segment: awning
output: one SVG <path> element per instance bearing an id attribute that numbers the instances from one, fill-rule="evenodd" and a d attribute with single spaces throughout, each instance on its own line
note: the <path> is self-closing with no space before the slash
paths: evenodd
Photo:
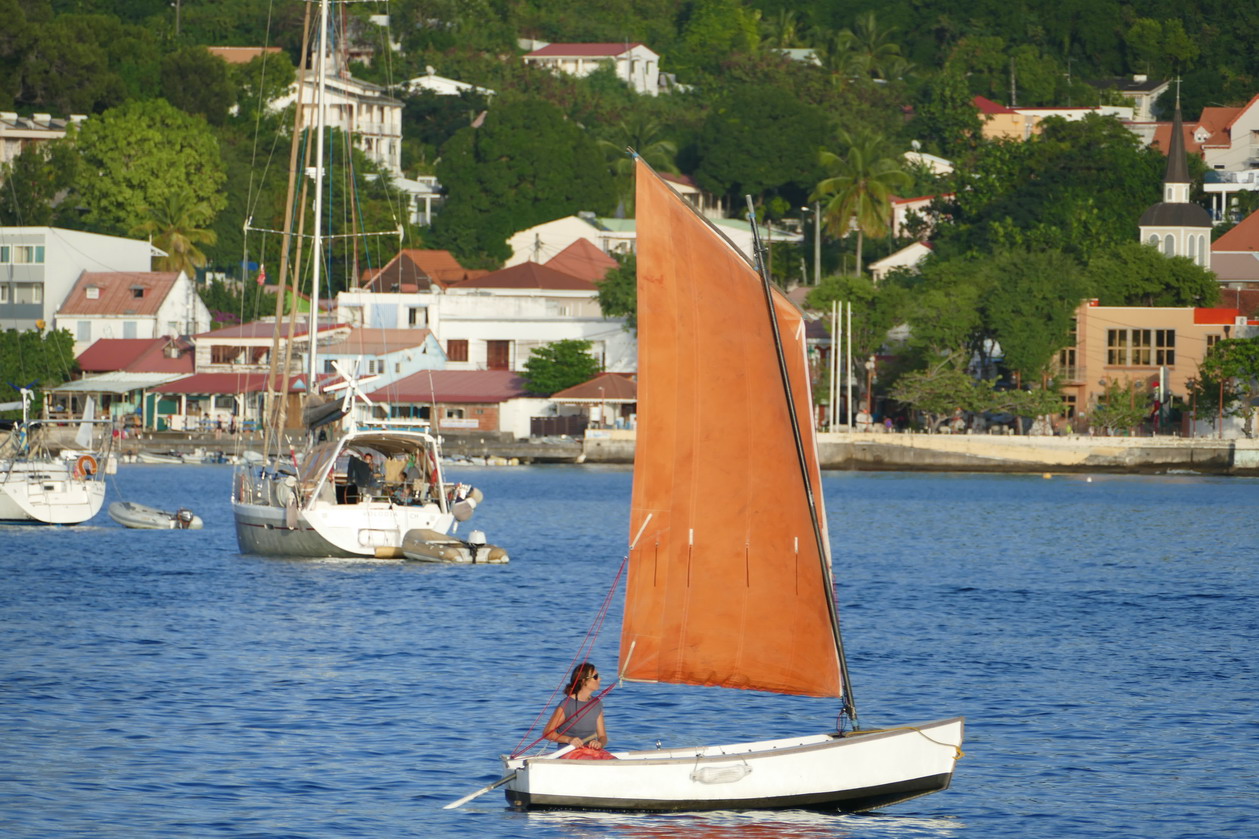
<path id="1" fill-rule="evenodd" d="M 52 393 L 99 393 L 124 394 L 140 390 L 146 390 L 187 377 L 186 373 L 141 373 L 115 372 L 97 375 L 66 383 L 47 389 Z"/>

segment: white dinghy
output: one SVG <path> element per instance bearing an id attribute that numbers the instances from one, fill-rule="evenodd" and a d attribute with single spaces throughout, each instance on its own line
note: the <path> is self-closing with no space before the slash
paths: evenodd
<path id="1" fill-rule="evenodd" d="M 172 512 L 133 502 L 119 501 L 109 504 L 108 514 L 116 522 L 127 528 L 153 530 L 198 530 L 203 528 L 203 520 L 186 507 Z"/>
<path id="2" fill-rule="evenodd" d="M 659 811 L 804 807 L 864 811 L 948 788 L 963 738 L 962 718 L 871 730 L 859 726 L 839 626 L 817 456 L 802 314 L 731 244 L 639 159 L 637 167 L 639 395 L 628 564 L 619 669 L 624 679 L 837 698 L 840 724 L 833 730 L 733 744 L 611 753 L 612 760 L 573 760 L 559 752 L 505 756 L 505 795 L 511 806 Z"/>

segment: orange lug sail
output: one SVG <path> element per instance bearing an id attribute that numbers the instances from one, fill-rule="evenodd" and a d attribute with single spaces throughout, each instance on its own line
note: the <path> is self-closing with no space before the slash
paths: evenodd
<path id="1" fill-rule="evenodd" d="M 637 160 L 638 420 L 630 535 L 632 540 L 621 642 L 621 665 L 628 679 L 728 687 L 817 696 L 840 696 L 842 681 L 815 442 L 801 313 L 775 290 L 774 303 L 805 451 L 803 469 L 793 436 L 762 280 L 743 256 L 647 167 Z M 819 538 L 810 513 L 806 476 L 812 486 L 822 524 Z"/>

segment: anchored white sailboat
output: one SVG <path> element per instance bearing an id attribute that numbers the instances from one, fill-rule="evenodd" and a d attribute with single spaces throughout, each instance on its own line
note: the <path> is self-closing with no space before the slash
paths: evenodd
<path id="1" fill-rule="evenodd" d="M 303 414 L 310 442 L 299 456 L 296 452 L 261 463 L 245 463 L 236 471 L 231 497 L 240 551 L 271 556 L 405 558 L 420 553 L 428 533 L 445 548 L 464 548 L 474 556 L 488 556 L 491 548 L 506 562 L 506 553 L 484 544 L 484 535 L 474 530 L 466 542 L 452 535 L 476 508 L 482 493 L 468 486 L 447 483 L 441 468 L 438 438 L 424 432 L 357 427 L 352 410 L 355 400 L 371 405 L 355 372 L 333 363 L 342 380 L 323 388 L 324 392 L 345 391 L 340 398 L 321 401 L 315 397 L 319 384 L 317 341 L 319 332 L 318 301 L 325 232 L 318 228 L 310 239 L 312 279 L 306 373 L 308 399 Z M 325 83 L 328 64 L 328 0 L 322 0 L 320 6 L 315 135 L 313 218 L 321 225 L 324 171 Z M 273 392 L 286 390 L 291 375 L 287 358 L 276 373 L 279 314 L 272 354 L 273 409 L 269 412 L 267 450 L 274 452 L 284 417 L 284 400 Z M 289 240 L 286 236 L 280 276 L 287 274 Z M 290 163 L 296 172 L 296 136 Z M 288 347 L 292 348 L 294 331 L 290 322 Z M 294 188 L 291 176 L 289 207 Z"/>
<path id="2" fill-rule="evenodd" d="M 58 450 L 45 439 L 50 425 L 42 420 L 30 420 L 29 408 L 33 392 L 30 388 L 20 388 L 23 420 L 11 430 L 8 438 L 0 448 L 0 522 L 69 525 L 80 524 L 94 517 L 102 507 L 106 491 L 101 468 L 106 459 L 93 449 L 92 428 L 94 423 L 93 404 L 89 399 L 75 439 L 76 448 Z"/>
<path id="3" fill-rule="evenodd" d="M 876 730 L 859 729 L 844 655 L 833 589 L 829 541 L 824 517 L 801 313 L 724 238 L 639 160 L 637 164 L 639 376 L 639 409 L 626 594 L 619 667 L 625 679 L 838 698 L 841 723 L 837 730 L 714 746 L 615 752 L 615 760 L 573 760 L 561 752 L 506 757 L 505 797 L 512 806 L 665 811 L 741 808 L 823 807 L 854 811 L 878 808 L 948 787 L 963 737 L 962 718 Z"/>

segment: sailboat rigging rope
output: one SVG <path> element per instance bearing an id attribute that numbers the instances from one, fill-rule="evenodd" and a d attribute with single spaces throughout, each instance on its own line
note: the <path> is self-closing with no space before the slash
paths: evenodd
<path id="1" fill-rule="evenodd" d="M 592 622 L 565 673 L 571 673 L 578 663 L 587 660 L 606 618 L 621 578 L 625 571 L 629 558 L 627 554 L 624 558 Z M 511 757 L 516 757 L 542 742 L 548 732 L 544 732 L 527 745 L 523 745 L 552 707 L 567 682 L 566 676 L 554 689 L 531 724 L 527 729 L 512 753 Z M 570 724 L 580 718 L 585 711 L 594 706 L 593 701 L 566 722 Z M 617 685 L 613 684 L 591 697 L 594 699 L 601 698 Z"/>
<path id="2" fill-rule="evenodd" d="M 917 733 L 930 742 L 934 744 L 946 747 L 952 747 L 955 751 L 954 759 L 959 760 L 965 757 L 965 752 L 961 749 L 960 745 L 953 744 L 938 740 L 925 733 L 921 728 L 914 726 L 898 726 L 889 728 L 872 728 L 862 729 L 861 734 L 865 735 L 881 733 L 886 733 L 898 731 L 912 731 Z"/>

